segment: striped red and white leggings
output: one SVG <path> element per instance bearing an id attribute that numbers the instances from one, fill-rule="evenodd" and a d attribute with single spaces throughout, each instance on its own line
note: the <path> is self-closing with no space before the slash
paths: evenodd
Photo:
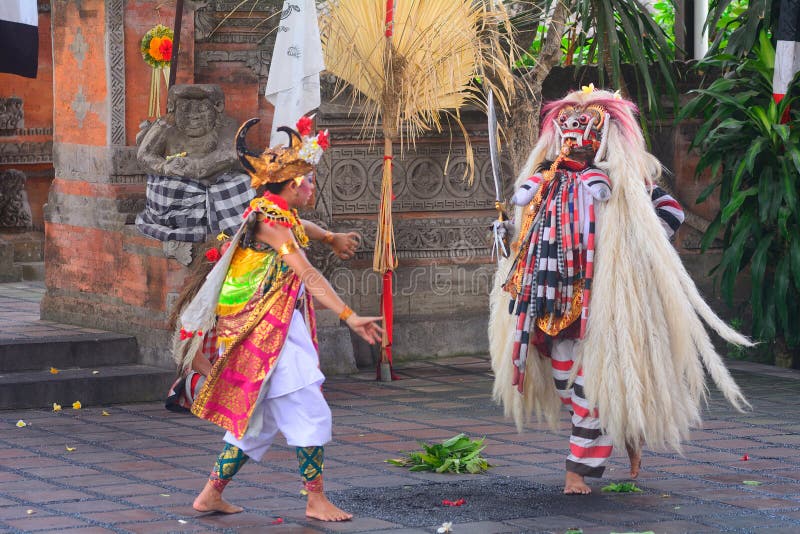
<path id="1" fill-rule="evenodd" d="M 612 450 L 612 442 L 609 436 L 602 433 L 597 408 L 589 410 L 587 401 L 584 395 L 584 378 L 582 370 L 579 370 L 573 384 L 568 385 L 575 358 L 575 340 L 567 339 L 553 340 L 551 360 L 555 385 L 562 402 L 571 412 L 572 429 L 570 439 L 570 453 L 566 460 L 566 470 L 583 476 L 598 477 L 602 476 L 606 460 L 610 457 Z"/>

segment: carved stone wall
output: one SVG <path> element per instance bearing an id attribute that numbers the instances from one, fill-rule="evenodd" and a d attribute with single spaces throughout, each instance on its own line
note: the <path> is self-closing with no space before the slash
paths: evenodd
<path id="1" fill-rule="evenodd" d="M 30 228 L 32 224 L 31 210 L 29 205 L 25 188 L 26 177 L 24 173 L 16 169 L 11 169 L 0 173 L 0 228 Z"/>

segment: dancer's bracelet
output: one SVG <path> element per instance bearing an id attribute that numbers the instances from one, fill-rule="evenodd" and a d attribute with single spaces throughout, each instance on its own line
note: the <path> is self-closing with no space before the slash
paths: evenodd
<path id="1" fill-rule="evenodd" d="M 339 319 L 346 322 L 349 317 L 354 313 L 353 311 L 349 306 L 345 305 L 344 309 L 342 311 L 339 315 Z"/>
<path id="2" fill-rule="evenodd" d="M 298 247 L 296 243 L 292 238 L 283 244 L 278 248 L 278 252 L 279 256 L 283 257 L 287 255 L 298 251 Z"/>
<path id="3" fill-rule="evenodd" d="M 334 241 L 334 236 L 333 232 L 327 230 L 325 235 L 322 239 L 323 242 L 327 244 L 332 245 Z"/>

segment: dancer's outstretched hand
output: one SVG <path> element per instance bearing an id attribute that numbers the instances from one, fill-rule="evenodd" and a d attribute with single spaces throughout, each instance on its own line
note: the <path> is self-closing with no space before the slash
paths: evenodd
<path id="1" fill-rule="evenodd" d="M 350 232 L 348 233 L 334 233 L 333 236 L 332 248 L 337 257 L 343 260 L 348 260 L 354 257 L 361 240 L 361 236 L 356 232 Z"/>
<path id="2" fill-rule="evenodd" d="M 361 317 L 354 313 L 347 318 L 346 323 L 355 333 L 371 344 L 378 343 L 381 341 L 384 330 L 379 324 L 383 317 Z"/>

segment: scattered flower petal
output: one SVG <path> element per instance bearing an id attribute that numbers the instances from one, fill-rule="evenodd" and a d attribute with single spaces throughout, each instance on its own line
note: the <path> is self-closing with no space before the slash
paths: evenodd
<path id="1" fill-rule="evenodd" d="M 280 517 L 278 517 L 272 521 L 271 524 L 274 525 L 282 524 L 283 523 L 283 519 Z"/>
<path id="2" fill-rule="evenodd" d="M 740 459 L 740 461 L 749 461 L 749 456 L 746 454 L 744 454 Z"/>
<path id="3" fill-rule="evenodd" d="M 76 401 L 72 404 L 72 408 L 76 410 L 78 410 L 82 408 L 82 405 L 80 401 Z"/>
<path id="4" fill-rule="evenodd" d="M 753 480 L 745 480 L 744 479 L 743 484 L 750 486 L 759 486 L 763 483 L 762 482 Z"/>
<path id="5" fill-rule="evenodd" d="M 20 428 L 28 426 L 26 422 L 25 421 L 20 419 L 16 424 L 17 427 Z"/>
<path id="6" fill-rule="evenodd" d="M 62 406 L 59 404 L 54 402 L 53 405 L 53 411 L 56 412 L 60 411 L 62 410 Z"/>
<path id="7" fill-rule="evenodd" d="M 101 415 L 104 416 L 110 416 L 111 414 L 105 410 L 102 410 Z"/>
<path id="8" fill-rule="evenodd" d="M 437 534 L 442 534 L 451 533 L 452 531 L 452 522 L 444 522 L 437 530 Z"/>
<path id="9" fill-rule="evenodd" d="M 52 367 L 50 369 L 50 374 L 58 374 L 59 372 L 58 368 Z"/>
<path id="10" fill-rule="evenodd" d="M 31 509 L 27 509 L 26 512 L 29 515 L 31 515 L 35 513 L 35 510 Z"/>
<path id="11" fill-rule="evenodd" d="M 160 496 L 165 497 L 169 497 L 172 495 L 164 493 L 163 493 L 161 494 L 160 495 Z"/>
<path id="12" fill-rule="evenodd" d="M 182 519 L 180 519 L 177 521 L 181 524 L 187 524 L 187 521 Z"/>
<path id="13" fill-rule="evenodd" d="M 93 370 L 92 373 L 94 375 L 98 374 L 101 372 L 97 370 Z"/>
<path id="14" fill-rule="evenodd" d="M 454 506 L 456 507 L 464 505 L 466 503 L 465 499 L 461 498 L 455 501 L 451 501 L 447 499 L 442 500 L 442 505 L 447 506 Z"/>
<path id="15" fill-rule="evenodd" d="M 304 489 L 301 489 L 300 492 L 301 495 L 306 496 L 308 495 L 308 491 Z"/>
<path id="16" fill-rule="evenodd" d="M 67 445 L 65 445 L 66 451 L 71 452 L 72 452 L 76 450 L 76 447 L 71 447 Z"/>

